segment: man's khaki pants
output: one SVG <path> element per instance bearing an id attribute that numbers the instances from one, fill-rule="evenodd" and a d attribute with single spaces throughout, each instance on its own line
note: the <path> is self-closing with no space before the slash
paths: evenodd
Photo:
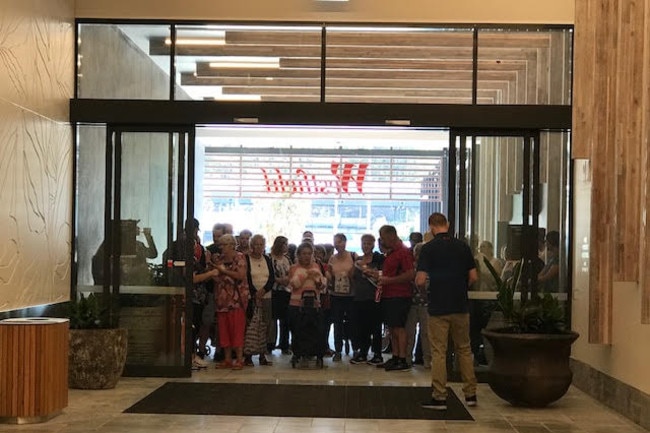
<path id="1" fill-rule="evenodd" d="M 476 394 L 477 382 L 474 371 L 473 360 L 470 343 L 469 328 L 469 313 L 438 316 L 430 316 L 428 322 L 428 335 L 432 351 L 432 397 L 437 400 L 445 400 L 447 396 L 447 373 L 446 356 L 448 344 L 448 336 L 451 335 L 454 345 L 454 350 L 457 358 L 462 380 L 464 384 L 462 390 L 466 398 Z"/>

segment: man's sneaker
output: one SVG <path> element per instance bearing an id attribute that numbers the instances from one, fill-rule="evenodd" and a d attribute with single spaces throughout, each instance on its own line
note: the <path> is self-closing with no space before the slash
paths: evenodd
<path id="1" fill-rule="evenodd" d="M 477 406 L 477 399 L 476 395 L 472 395 L 474 396 L 466 396 L 465 399 L 466 405 L 470 407 L 474 407 Z"/>
<path id="2" fill-rule="evenodd" d="M 367 356 L 359 354 L 358 354 L 350 360 L 350 363 L 353 364 L 359 364 L 366 363 L 367 361 Z"/>
<path id="3" fill-rule="evenodd" d="M 380 355 L 377 354 L 373 356 L 372 359 L 368 360 L 367 363 L 371 365 L 375 365 L 378 366 L 384 363 L 383 357 Z"/>
<path id="4" fill-rule="evenodd" d="M 335 354 L 334 352 L 333 359 L 332 357 L 333 362 L 341 362 L 342 358 L 342 356 L 340 352 L 336 352 Z"/>
<path id="5" fill-rule="evenodd" d="M 376 367 L 378 368 L 382 368 L 387 369 L 392 365 L 397 362 L 397 358 L 395 357 L 393 357 L 381 364 L 377 364 Z"/>
<path id="6" fill-rule="evenodd" d="M 446 400 L 441 400 L 433 399 L 432 397 L 432 399 L 421 403 L 421 407 L 426 409 L 441 410 L 446 410 L 447 408 L 447 404 Z"/>
<path id="7" fill-rule="evenodd" d="M 411 368 L 405 360 L 401 359 L 399 359 L 399 360 L 388 367 L 385 368 L 386 371 L 409 371 L 412 369 Z"/>

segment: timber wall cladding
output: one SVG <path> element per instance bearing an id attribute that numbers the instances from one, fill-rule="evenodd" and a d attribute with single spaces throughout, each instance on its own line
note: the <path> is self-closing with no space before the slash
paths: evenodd
<path id="1" fill-rule="evenodd" d="M 648 137 L 650 98 L 650 0 L 576 0 L 574 87 L 574 123 L 573 158 L 586 158 L 591 160 L 592 174 L 592 190 L 590 283 L 589 342 L 611 344 L 612 316 L 612 289 L 614 281 L 639 281 L 642 295 L 642 323 L 650 323 L 650 258 L 647 226 L 650 221 L 650 201 L 647 193 L 650 186 L 648 152 Z"/>

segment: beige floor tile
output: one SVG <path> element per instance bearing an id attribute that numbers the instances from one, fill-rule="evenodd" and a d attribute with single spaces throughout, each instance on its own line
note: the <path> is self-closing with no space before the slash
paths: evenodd
<path id="1" fill-rule="evenodd" d="M 572 387 L 564 398 L 546 409 L 530 409 L 513 407 L 493 394 L 487 385 L 480 384 L 478 390 L 479 405 L 469 411 L 476 421 L 384 420 L 376 420 L 325 418 L 303 418 L 126 414 L 123 411 L 169 380 L 162 378 L 122 378 L 115 389 L 98 391 L 70 390 L 68 406 L 61 415 L 46 423 L 26 426 L 0 425 L 0 432 L 41 433 L 185 433 L 189 432 L 212 433 L 456 433 L 645 433 L 645 430 L 576 389 Z M 173 380 L 192 382 L 274 383 L 283 384 L 312 384 L 368 386 L 430 386 L 429 371 L 417 368 L 407 373 L 387 373 L 372 366 L 348 364 L 349 357 L 343 357 L 344 362 L 335 364 L 326 358 L 326 368 L 320 371 L 291 369 L 289 357 L 275 355 L 273 367 L 258 366 L 238 372 L 217 370 L 212 368 L 196 373 L 190 378 Z M 455 393 L 462 396 L 460 384 L 450 384 Z"/>

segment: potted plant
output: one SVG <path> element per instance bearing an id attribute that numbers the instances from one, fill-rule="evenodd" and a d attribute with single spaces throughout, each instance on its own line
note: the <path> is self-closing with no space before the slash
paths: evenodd
<path id="1" fill-rule="evenodd" d="M 107 389 L 114 388 L 122 373 L 126 361 L 127 345 L 127 329 L 113 327 L 110 312 L 110 295 L 101 294 L 97 295 L 92 293 L 86 297 L 82 294 L 69 302 L 70 338 L 69 363 L 69 387 L 83 389 Z"/>
<path id="2" fill-rule="evenodd" d="M 558 300 L 549 293 L 541 293 L 536 290 L 536 284 L 521 280 L 523 274 L 528 279 L 523 260 L 517 264 L 512 277 L 504 281 L 486 259 L 485 264 L 497 283 L 497 308 L 503 315 L 503 326 L 491 329 L 485 329 L 481 332 L 493 348 L 493 359 L 489 367 L 488 383 L 493 391 L 500 397 L 514 405 L 534 407 L 543 407 L 561 398 L 567 391 L 572 381 L 572 373 L 569 366 L 571 344 L 578 338 L 578 334 L 566 328 L 564 309 Z M 518 300 L 514 299 L 518 288 L 522 297 Z"/>

